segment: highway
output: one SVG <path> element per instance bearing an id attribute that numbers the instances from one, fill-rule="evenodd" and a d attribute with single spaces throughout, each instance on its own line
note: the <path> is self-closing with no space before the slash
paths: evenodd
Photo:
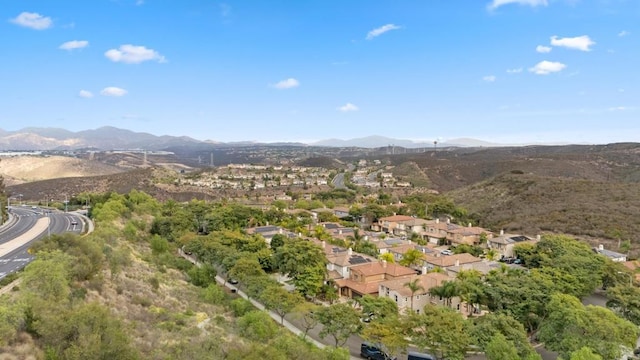
<path id="1" fill-rule="evenodd" d="M 68 213 L 40 208 L 22 207 L 16 207 L 12 206 L 9 210 L 12 216 L 10 221 L 0 227 L 0 279 L 15 271 L 21 269 L 35 259 L 28 251 L 29 247 L 37 240 L 52 234 L 58 234 L 66 232 L 81 233 L 83 229 L 84 222 L 79 215 L 72 213 Z"/>

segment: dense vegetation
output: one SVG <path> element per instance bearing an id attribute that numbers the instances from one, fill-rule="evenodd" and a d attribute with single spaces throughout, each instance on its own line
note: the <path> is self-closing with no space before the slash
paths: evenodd
<path id="1" fill-rule="evenodd" d="M 640 222 L 636 221 L 640 208 L 640 183 L 623 183 L 541 177 L 530 175 L 506 174 L 450 194 L 456 203 L 466 208 L 478 218 L 482 226 L 497 229 L 501 228 L 533 234 L 544 232 L 564 233 L 595 238 L 608 238 L 616 244 L 629 239 L 634 243 L 640 243 Z"/>
<path id="2" fill-rule="evenodd" d="M 66 235 L 50 237 L 32 248 L 38 258 L 25 269 L 19 291 L 13 292 L 0 302 L 0 351 L 18 358 L 29 357 L 55 359 L 189 359 L 345 359 L 348 355 L 342 347 L 353 334 L 383 345 L 391 352 L 400 354 L 410 343 L 443 359 L 462 359 L 466 351 L 473 346 L 485 352 L 489 360 L 520 359 L 540 359 L 528 340 L 538 340 L 567 360 L 587 356 L 604 359 L 618 358 L 623 347 L 634 347 L 640 323 L 639 289 L 630 286 L 628 270 L 593 252 L 588 245 L 564 236 L 546 236 L 537 245 L 517 246 L 516 253 L 524 262 L 526 269 L 501 268 L 484 276 L 474 271 L 462 271 L 457 278 L 429 291 L 445 300 L 445 306 L 428 306 L 419 312 L 399 314 L 395 302 L 385 298 L 364 297 L 350 303 L 335 303 L 335 289 L 325 283 L 326 261 L 322 250 L 307 238 L 325 236 L 319 228 L 309 228 L 309 216 L 291 214 L 276 206 L 264 210 L 230 203 L 158 201 L 147 194 L 134 190 L 125 195 L 113 193 L 83 194 L 91 204 L 97 231 L 85 237 Z M 382 205 L 389 202 L 381 194 L 352 215 L 382 216 L 392 210 L 455 215 L 457 219 L 469 220 L 467 213 L 445 198 L 428 195 L 411 196 L 402 207 Z M 216 282 L 216 276 L 239 281 L 238 287 L 281 318 L 294 318 L 305 334 L 319 325 L 319 335 L 335 347 L 320 351 L 302 338 L 293 336 L 264 313 Z M 268 224 L 282 225 L 303 237 L 276 236 L 268 246 L 262 237 L 245 233 L 245 227 Z M 607 288 L 610 309 L 582 305 L 580 300 L 600 287 Z M 460 298 L 471 317 L 466 319 L 450 305 L 452 297 Z M 194 255 L 201 264 L 196 267 L 178 255 L 178 248 Z M 357 232 L 349 241 L 351 245 L 368 246 Z M 295 287 L 294 291 L 286 290 L 281 280 Z M 345 194 L 327 195 L 327 202 Z M 416 282 L 405 286 L 418 291 Z"/>

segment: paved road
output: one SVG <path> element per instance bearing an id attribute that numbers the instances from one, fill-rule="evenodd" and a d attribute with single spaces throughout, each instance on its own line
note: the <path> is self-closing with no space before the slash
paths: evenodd
<path id="1" fill-rule="evenodd" d="M 4 225 L 0 230 L 0 279 L 24 267 L 35 258 L 27 252 L 32 243 L 50 234 L 55 234 L 67 232 L 81 233 L 84 227 L 82 218 L 76 214 L 56 211 L 49 211 L 39 208 L 34 209 L 30 208 L 15 207 L 11 207 L 12 218 L 12 222 Z"/>
<path id="2" fill-rule="evenodd" d="M 345 173 L 338 173 L 332 180 L 332 182 L 333 186 L 337 189 L 346 189 L 346 184 L 345 186 L 344 179 Z"/>

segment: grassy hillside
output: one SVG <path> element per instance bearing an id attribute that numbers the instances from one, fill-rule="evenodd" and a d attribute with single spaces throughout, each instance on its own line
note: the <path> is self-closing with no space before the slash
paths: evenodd
<path id="1" fill-rule="evenodd" d="M 506 172 L 516 171 L 539 176 L 603 181 L 640 182 L 640 143 L 605 145 L 537 146 L 505 148 L 482 148 L 442 149 L 436 153 L 432 152 L 396 155 L 383 159 L 397 165 L 408 162 L 414 162 L 427 174 L 435 190 L 448 191 L 475 184 Z"/>
<path id="2" fill-rule="evenodd" d="M 63 156 L 18 156 L 16 157 L 4 157 L 1 159 L 0 174 L 6 178 L 8 185 L 43 180 L 65 177 L 78 177 L 104 175 L 120 173 L 125 170 L 115 165 L 106 164 L 102 162 Z"/>
<path id="3" fill-rule="evenodd" d="M 462 205 L 481 219 L 481 225 L 497 230 L 502 229 L 523 232 L 531 235 L 543 232 L 566 233 L 592 238 L 596 241 L 601 238 L 616 240 L 616 236 L 640 244 L 640 223 L 637 219 L 640 212 L 640 184 L 547 177 L 533 175 L 508 173 L 449 193 L 456 203 Z"/>

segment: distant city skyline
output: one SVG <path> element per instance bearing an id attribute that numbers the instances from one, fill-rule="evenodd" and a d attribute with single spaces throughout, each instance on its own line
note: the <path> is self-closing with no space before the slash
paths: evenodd
<path id="1" fill-rule="evenodd" d="M 286 0 L 275 2 L 253 1 L 168 2 L 156 0 L 126 0 L 62 1 L 28 0 L 4 3 L 0 11 L 3 55 L 0 59 L 1 99 L 0 128 L 11 132 L 25 127 L 54 127 L 77 131 L 109 126 L 157 135 L 188 136 L 199 140 L 277 142 L 311 142 L 333 138 L 345 140 L 375 135 L 426 142 L 468 137 L 495 143 L 602 143 L 640 141 L 640 76 L 636 64 L 640 56 L 640 2 L 619 0 L 484 0 L 476 1 L 366 0 L 309 2 Z"/>

